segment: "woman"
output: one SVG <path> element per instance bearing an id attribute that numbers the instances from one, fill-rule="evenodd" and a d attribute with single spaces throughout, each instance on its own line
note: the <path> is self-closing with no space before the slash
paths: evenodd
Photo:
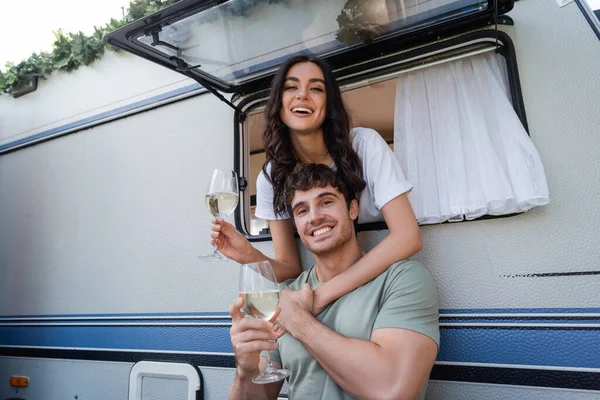
<path id="1" fill-rule="evenodd" d="M 279 282 L 300 275 L 301 266 L 294 236 L 293 222 L 286 211 L 283 188 L 286 177 L 298 163 L 322 163 L 336 170 L 340 177 L 357 193 L 361 193 L 359 219 L 361 223 L 379 220 L 382 213 L 389 230 L 389 235 L 347 270 L 316 289 L 313 310 L 316 316 L 331 302 L 378 276 L 392 264 L 413 255 L 421 249 L 420 234 L 416 219 L 406 194 L 412 187 L 406 180 L 398 162 L 386 143 L 376 131 L 364 128 L 350 129 L 350 118 L 344 106 L 340 90 L 331 70 L 323 61 L 312 56 L 299 55 L 291 58 L 282 64 L 274 78 L 265 114 L 267 123 L 264 139 L 266 161 L 257 180 L 257 203 L 255 216 L 268 220 L 275 252 L 275 259 L 268 258 L 257 250 L 230 224 L 218 220 L 213 221 L 212 242 L 228 257 L 241 263 L 262 260 L 271 260 Z"/>

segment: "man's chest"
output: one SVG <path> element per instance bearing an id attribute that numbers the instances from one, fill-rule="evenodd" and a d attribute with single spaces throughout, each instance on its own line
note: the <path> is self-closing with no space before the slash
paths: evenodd
<path id="1" fill-rule="evenodd" d="M 318 316 L 317 320 L 335 332 L 345 337 L 366 340 L 370 340 L 373 327 L 378 312 L 379 300 L 379 292 L 365 291 L 358 289 L 333 303 Z M 313 368 L 321 368 L 305 346 L 288 333 L 278 340 L 278 344 L 282 362 L 293 371 L 293 368 L 310 369 L 312 373 L 316 372 Z M 312 338 L 316 341 L 325 338 Z"/>

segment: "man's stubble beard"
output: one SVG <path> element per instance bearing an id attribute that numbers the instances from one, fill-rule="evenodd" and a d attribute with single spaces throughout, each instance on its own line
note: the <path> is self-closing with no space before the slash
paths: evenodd
<path id="1" fill-rule="evenodd" d="M 327 257 L 333 254 L 341 248 L 342 248 L 353 238 L 352 226 L 349 224 L 345 226 L 345 229 L 341 230 L 337 239 L 332 245 L 325 249 L 312 248 L 312 246 L 305 245 L 310 252 L 316 256 L 321 257 Z M 339 223 L 336 227 L 340 227 Z"/>

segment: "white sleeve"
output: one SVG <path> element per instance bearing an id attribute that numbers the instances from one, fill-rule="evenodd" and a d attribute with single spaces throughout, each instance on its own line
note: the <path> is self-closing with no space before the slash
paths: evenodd
<path id="1" fill-rule="evenodd" d="M 413 186 L 407 181 L 403 171 L 399 162 L 387 143 L 377 132 L 371 129 L 361 128 L 357 128 L 353 144 L 362 161 L 364 178 L 369 190 L 372 194 L 375 207 L 379 210 L 389 202 L 398 196 L 403 194 L 411 190 Z"/>
<path id="2" fill-rule="evenodd" d="M 274 193 L 272 184 L 267 179 L 262 170 L 257 177 L 256 186 L 256 200 L 255 217 L 265 220 L 277 220 L 288 219 L 290 218 L 287 212 L 280 216 L 275 214 L 273 207 L 273 201 Z"/>

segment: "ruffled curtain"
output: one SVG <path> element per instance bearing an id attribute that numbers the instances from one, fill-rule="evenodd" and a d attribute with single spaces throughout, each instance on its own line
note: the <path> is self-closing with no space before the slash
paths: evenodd
<path id="1" fill-rule="evenodd" d="M 426 224 L 475 219 L 486 214 L 499 215 L 527 211 L 533 207 L 548 204 L 549 196 L 545 175 L 539 155 L 512 106 L 503 57 L 492 51 L 482 54 L 403 74 L 398 79 L 395 109 L 394 136 L 394 149 L 408 179 L 414 186 L 409 198 L 420 224 Z"/>

